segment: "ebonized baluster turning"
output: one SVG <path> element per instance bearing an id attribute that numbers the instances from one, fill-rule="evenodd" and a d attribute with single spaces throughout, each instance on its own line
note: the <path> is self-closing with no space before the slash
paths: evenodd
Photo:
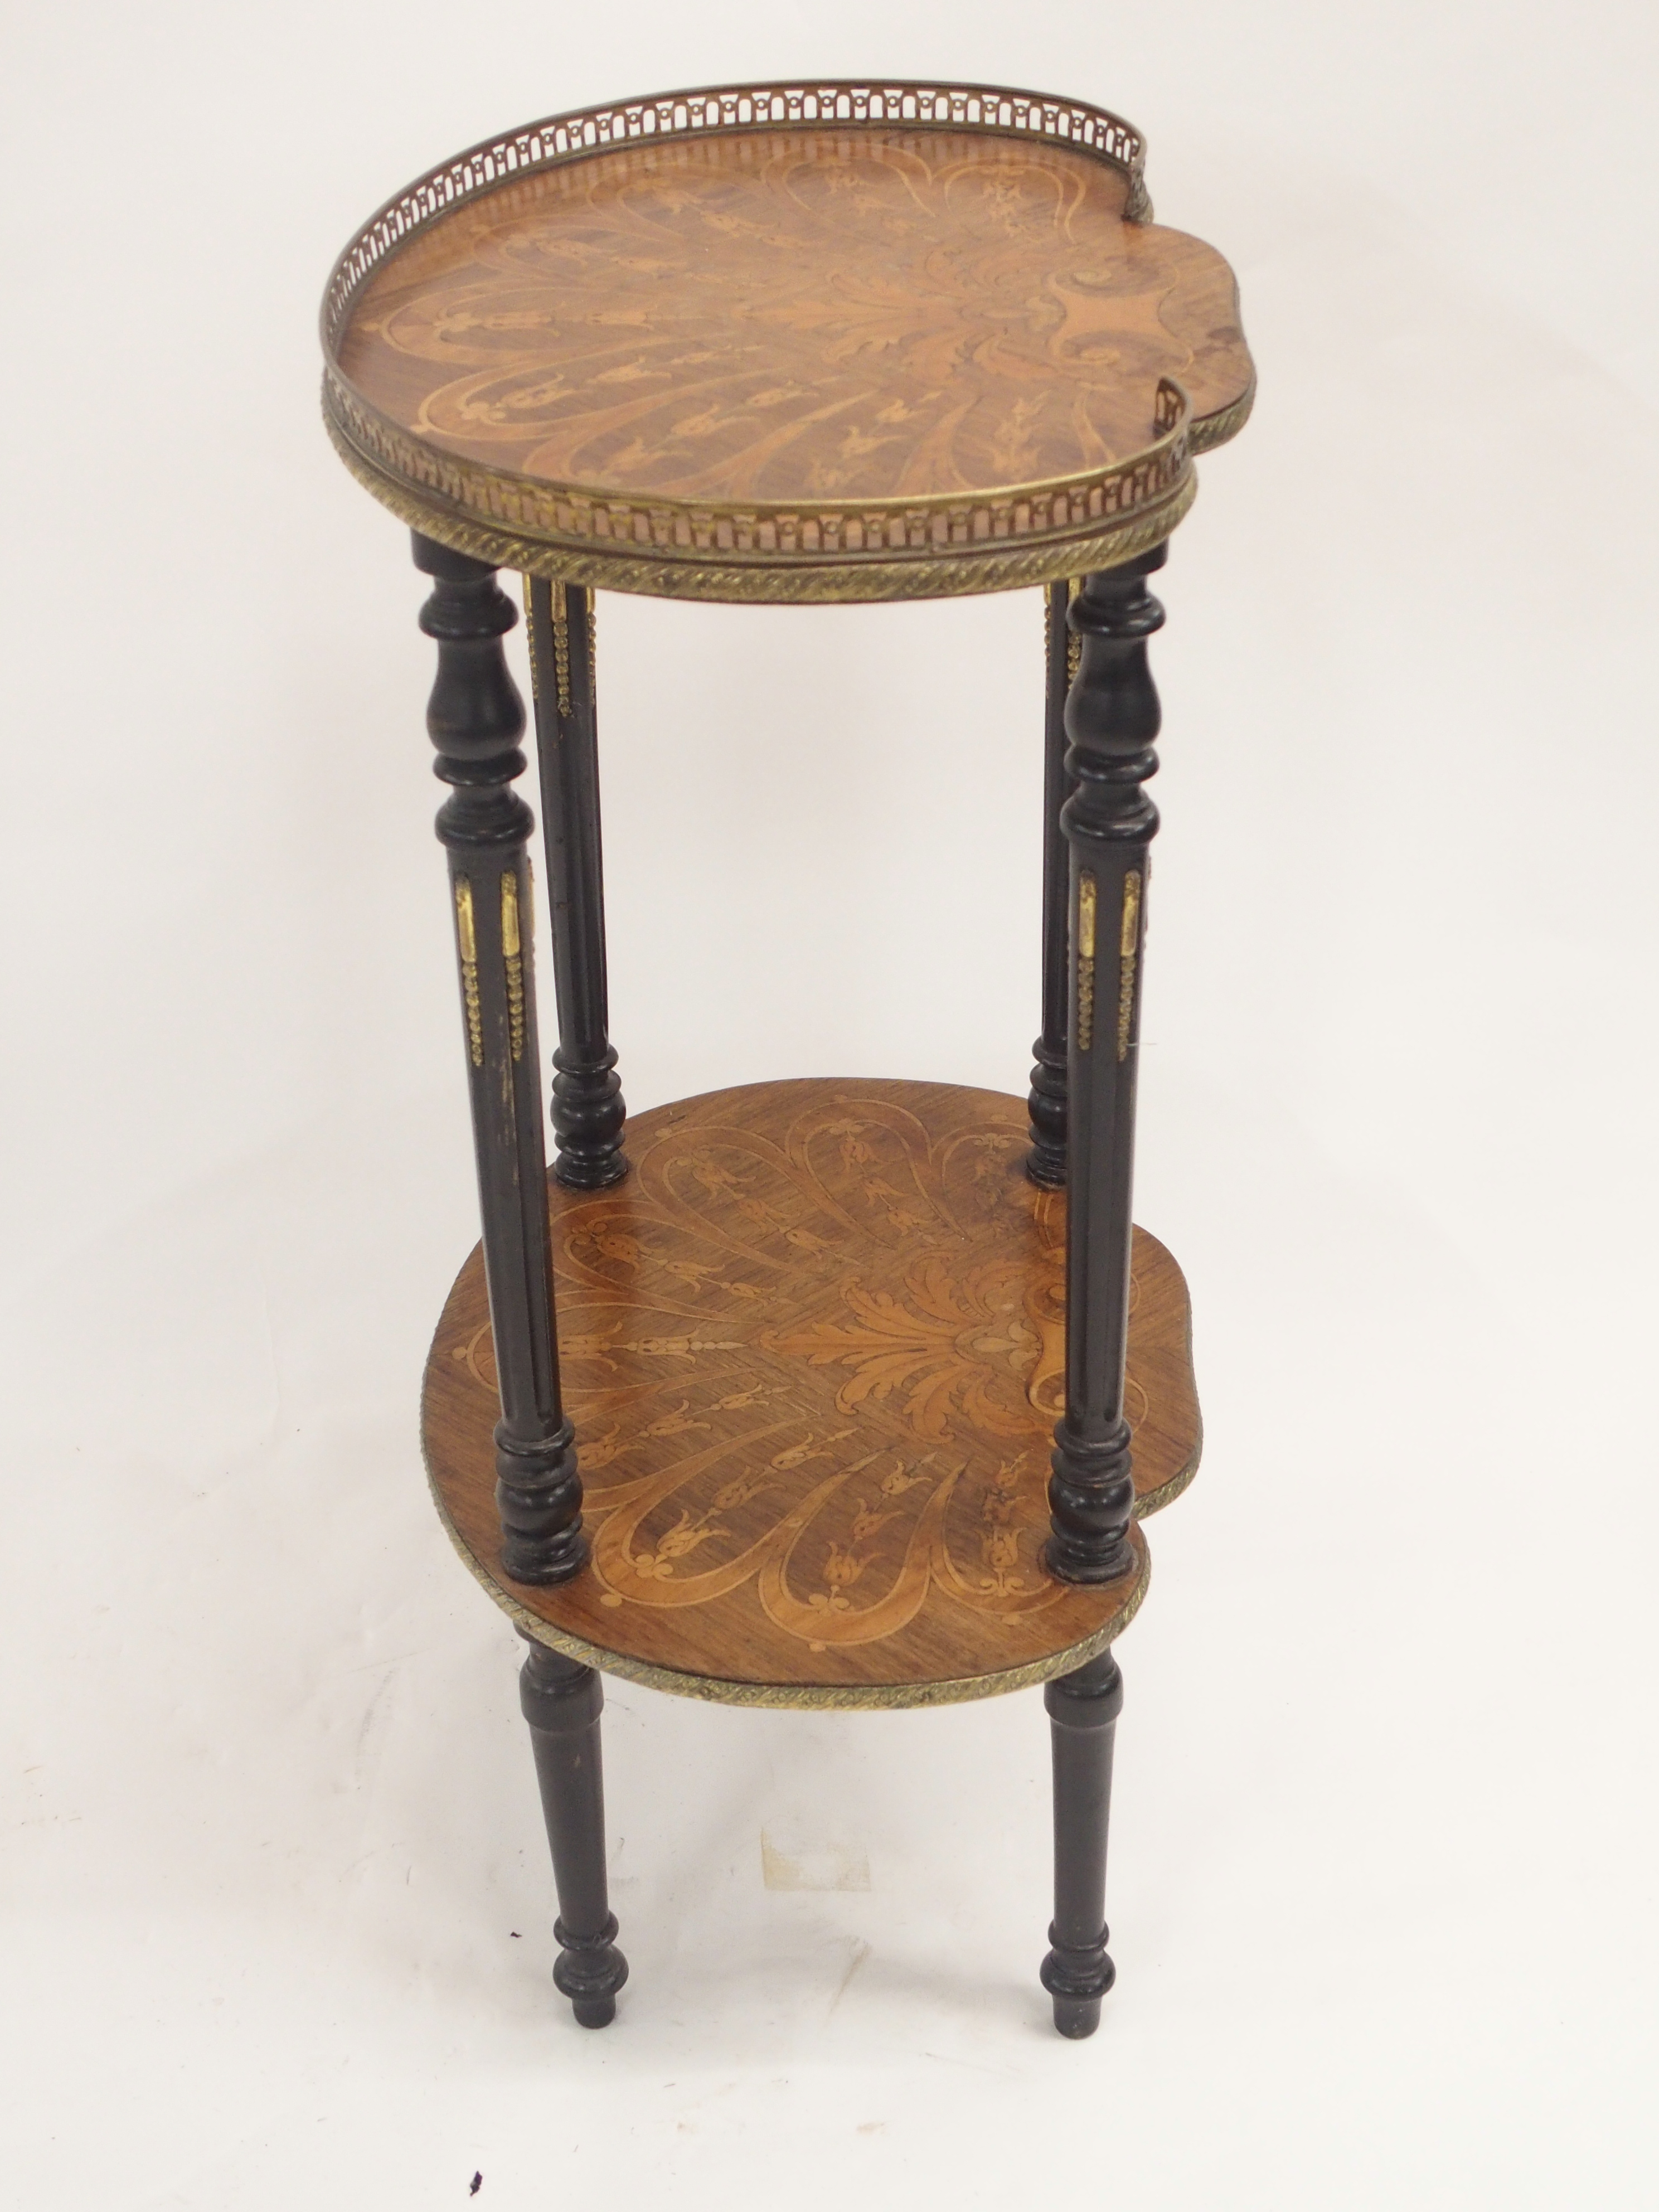
<path id="1" fill-rule="evenodd" d="M 598 1189 L 617 1182 L 628 1172 L 622 1139 L 626 1111 L 610 1039 L 594 660 L 594 594 L 584 587 L 526 577 L 526 605 L 550 893 L 551 935 L 560 1041 L 553 1060 L 552 1109 L 556 1179 L 571 1188 Z"/>
<path id="2" fill-rule="evenodd" d="M 489 566 L 414 534 L 415 565 L 434 580 L 419 623 L 438 646 L 438 672 L 427 713 L 438 776 L 453 787 L 437 817 L 436 831 L 448 854 L 486 1271 L 501 1413 L 494 1437 L 504 1572 L 521 1583 L 566 1581 L 586 1564 L 580 1486 L 570 1425 L 562 1414 L 556 1335 L 526 848 L 535 818 L 510 786 L 525 769 L 523 707 L 500 643 L 517 617 Z"/>
<path id="3" fill-rule="evenodd" d="M 1131 1209 L 1142 947 L 1149 850 L 1158 816 L 1143 786 L 1155 772 L 1161 709 L 1147 663 L 1146 641 L 1164 623 L 1164 611 L 1144 582 L 1167 558 L 1163 544 L 1123 566 L 1087 576 L 1067 615 L 1082 648 L 1064 711 L 1073 790 L 1060 814 L 1070 849 L 1070 994 L 1067 1036 L 1066 1395 L 1051 1464 L 1049 1569 L 1060 1578 L 1085 1583 L 1113 1581 L 1132 1564 L 1128 1532 L 1133 1501 L 1129 1430 L 1123 1411 L 1132 1230 Z"/>
<path id="4" fill-rule="evenodd" d="M 1066 1181 L 1066 1131 L 1067 910 L 1070 854 L 1060 817 L 1073 783 L 1066 765 L 1066 744 L 1064 713 L 1075 644 L 1066 619 L 1073 586 L 1063 580 L 1045 587 L 1046 672 L 1044 746 L 1042 989 L 1042 1033 L 1034 1044 L 1029 1106 L 1033 1144 L 1026 1163 L 1030 1179 L 1043 1188 L 1059 1188 Z"/>

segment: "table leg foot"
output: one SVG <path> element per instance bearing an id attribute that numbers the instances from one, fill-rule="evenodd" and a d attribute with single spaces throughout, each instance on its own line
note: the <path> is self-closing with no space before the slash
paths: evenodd
<path id="1" fill-rule="evenodd" d="M 1121 1672 L 1109 1650 L 1079 1670 L 1048 1683 L 1044 1702 L 1050 1717 L 1053 1755 L 1055 1911 L 1048 1933 L 1051 1947 L 1040 1968 L 1040 1979 L 1052 1997 L 1055 2027 L 1061 2035 L 1077 2040 L 1092 2034 L 1099 2025 L 1102 1999 L 1113 1985 L 1116 1971 L 1106 1948 L 1109 1935 L 1103 1911 L 1113 1742 L 1123 1694 Z"/>
<path id="2" fill-rule="evenodd" d="M 555 1933 L 561 1949 L 552 1973 L 556 1986 L 572 2003 L 575 2019 L 583 2027 L 602 2028 L 615 2018 L 617 1995 L 628 1978 L 628 1962 L 617 1946 L 617 1922 L 609 1909 L 605 1860 L 600 1724 L 604 1691 L 597 1672 L 532 1641 L 520 1677 L 521 1705 L 530 1728 L 559 1902 Z"/>

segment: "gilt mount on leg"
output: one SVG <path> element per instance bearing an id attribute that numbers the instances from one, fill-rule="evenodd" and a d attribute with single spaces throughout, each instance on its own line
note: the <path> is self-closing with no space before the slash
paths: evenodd
<path id="1" fill-rule="evenodd" d="M 1045 694 L 1042 933 L 1042 1033 L 1034 1043 L 1029 1104 L 1032 1145 L 1026 1164 L 1027 1175 L 1042 1188 L 1060 1188 L 1066 1182 L 1067 1096 L 1067 969 L 1069 853 L 1060 816 L 1073 785 L 1066 763 L 1065 704 L 1079 642 L 1069 631 L 1066 617 L 1073 585 L 1061 580 L 1047 587 L 1045 597 Z"/>
<path id="2" fill-rule="evenodd" d="M 596 1191 L 619 1182 L 629 1170 L 622 1138 L 627 1113 L 609 1034 L 608 982 L 597 731 L 594 592 L 583 587 L 532 576 L 526 589 L 548 877 L 559 1042 L 554 1055 L 551 1105 L 557 1181 L 569 1188 Z"/>
<path id="3" fill-rule="evenodd" d="M 414 562 L 434 583 L 419 622 L 438 647 L 438 672 L 427 713 L 438 776 L 453 787 L 435 824 L 448 858 L 483 1246 L 501 1416 L 494 1435 L 503 1571 L 513 1581 L 556 1583 L 581 1571 L 587 1556 L 573 1432 L 562 1411 L 535 1012 L 530 885 L 525 851 L 535 818 L 510 786 L 525 770 L 523 704 L 507 666 L 501 640 L 517 617 L 489 566 L 414 534 Z"/>
<path id="4" fill-rule="evenodd" d="M 1160 707 L 1147 662 L 1147 641 L 1164 619 L 1144 579 L 1164 563 L 1168 548 L 1160 546 L 1120 568 L 1090 574 L 1068 609 L 1069 626 L 1082 647 L 1064 711 L 1073 790 L 1060 813 L 1070 854 L 1066 1217 L 1066 1374 L 1065 1413 L 1056 1429 L 1049 1493 L 1053 1531 L 1046 1559 L 1054 1576 L 1078 1583 L 1109 1583 L 1130 1569 L 1133 1488 L 1124 1390 L 1129 1303 L 1135 1098 L 1148 856 L 1158 816 L 1144 787 L 1158 766 L 1152 743 L 1160 727 Z"/>

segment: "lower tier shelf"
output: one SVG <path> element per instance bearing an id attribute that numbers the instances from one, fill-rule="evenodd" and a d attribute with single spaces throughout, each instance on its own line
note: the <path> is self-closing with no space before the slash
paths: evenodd
<path id="1" fill-rule="evenodd" d="M 911 1706 L 996 1694 L 1072 1669 L 1111 1643 L 1139 1606 L 1150 1566 L 1139 1528 L 1133 1569 L 1114 1584 L 1085 1588 L 1056 1583 L 1042 1566 L 1050 1440 L 1065 1397 L 1064 1194 L 1038 1190 L 1023 1172 L 1030 1138 L 1023 1101 L 953 1085 L 848 1079 L 757 1084 L 659 1108 L 629 1124 L 629 1176 L 603 1194 L 551 1188 L 558 1330 L 565 1403 L 576 1434 L 592 1563 L 573 1582 L 549 1589 L 510 1583 L 500 1572 L 494 1490 L 495 1374 L 481 1253 L 474 1249 L 445 1304 L 425 1371 L 422 1436 L 435 1500 L 464 1560 L 499 1605 L 538 1639 L 606 1671 L 678 1692 L 741 1705 Z M 1138 1516 L 1168 1504 L 1193 1479 L 1201 1448 L 1185 1282 L 1168 1250 L 1134 1231 L 1127 1412 L 1132 1424 Z"/>

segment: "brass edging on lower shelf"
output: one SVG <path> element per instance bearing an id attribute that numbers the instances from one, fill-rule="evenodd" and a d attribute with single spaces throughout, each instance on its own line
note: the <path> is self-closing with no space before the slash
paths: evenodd
<path id="1" fill-rule="evenodd" d="M 487 1571 L 459 1534 L 436 1486 L 422 1443 L 422 1458 L 434 1507 L 456 1552 L 475 1580 L 521 1632 L 561 1654 L 605 1674 L 672 1694 L 740 1707 L 808 1710 L 901 1710 L 971 1702 L 1030 1687 L 1081 1667 L 1109 1648 L 1138 1613 L 1150 1583 L 1150 1549 L 1139 1534 L 1139 1573 L 1121 1608 L 1104 1627 L 1066 1650 L 1018 1668 L 971 1677 L 915 1684 L 775 1685 L 738 1682 L 663 1668 L 608 1650 L 554 1626 L 524 1606 Z M 1183 1488 L 1196 1468 L 1196 1459 L 1178 1480 Z"/>

